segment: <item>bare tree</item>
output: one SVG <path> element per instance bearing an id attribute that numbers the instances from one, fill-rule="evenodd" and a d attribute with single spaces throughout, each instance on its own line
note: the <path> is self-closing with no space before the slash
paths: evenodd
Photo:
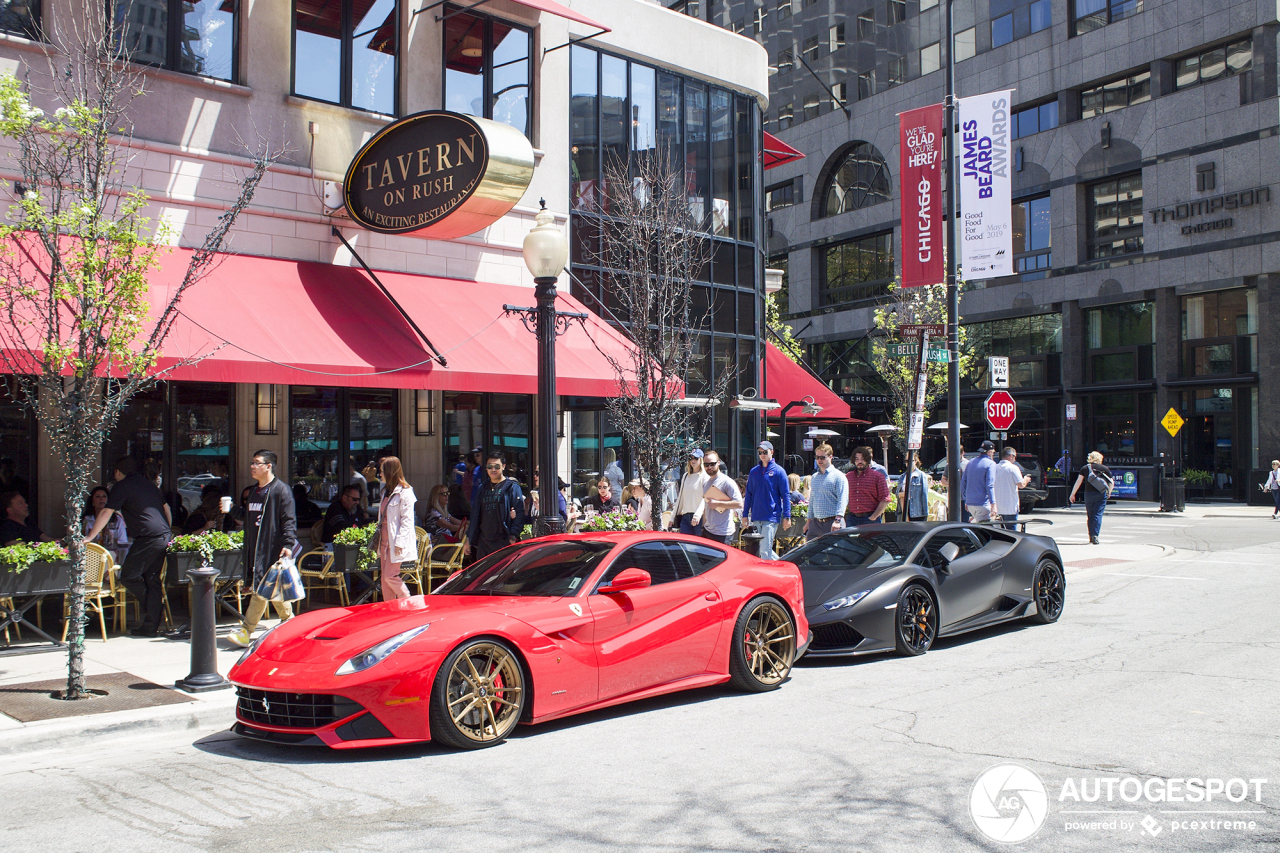
<path id="1" fill-rule="evenodd" d="M 164 228 L 153 229 L 143 212 L 150 199 L 125 178 L 132 154 L 131 114 L 136 100 L 145 94 L 145 79 L 138 67 L 130 65 L 124 25 L 108 13 L 111 3 L 83 3 L 61 32 L 52 33 L 45 55 L 48 70 L 20 81 L 11 74 L 0 75 L 0 134 L 12 142 L 24 192 L 0 230 L 0 296 L 6 321 L 0 324 L 0 358 L 12 377 L 11 394 L 34 413 L 64 471 L 63 508 L 72 565 L 67 699 L 84 698 L 84 543 L 79 519 L 106 438 L 129 399 L 196 357 L 160 370 L 156 367 L 166 338 L 178 317 L 182 295 L 209 272 L 237 216 L 248 206 L 261 179 L 279 154 L 261 141 L 251 165 L 239 179 L 240 192 L 192 256 L 182 282 L 156 315 L 148 298 L 148 278 L 164 250 Z"/>
<path id="2" fill-rule="evenodd" d="M 634 344 L 625 361 L 605 353 L 619 381 L 619 394 L 605 402 L 608 412 L 630 447 L 635 462 L 654 494 L 654 528 L 660 525 L 663 475 L 686 459 L 688 451 L 707 442 L 712 402 L 723 398 L 733 374 L 732 367 L 715 376 L 696 375 L 711 359 L 698 360 L 699 333 L 710 328 L 710 312 L 695 312 L 691 293 L 695 281 L 703 281 L 711 258 L 711 243 L 690 210 L 681 172 L 662 151 L 634 157 L 630 163 L 614 161 L 605 168 L 605 217 L 596 261 L 607 269 L 605 286 Z M 686 394 L 709 398 L 703 405 L 687 406 Z"/>

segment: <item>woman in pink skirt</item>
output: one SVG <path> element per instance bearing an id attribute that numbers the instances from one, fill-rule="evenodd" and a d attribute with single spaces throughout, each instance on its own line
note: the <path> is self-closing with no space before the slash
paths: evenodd
<path id="1" fill-rule="evenodd" d="M 383 496 L 379 508 L 379 535 L 378 554 L 381 570 L 381 590 L 384 601 L 409 598 L 410 593 L 400 574 L 403 564 L 416 564 L 417 556 L 414 507 L 416 499 L 412 488 L 405 479 L 400 461 L 397 457 L 389 456 L 382 459 L 381 474 Z"/>

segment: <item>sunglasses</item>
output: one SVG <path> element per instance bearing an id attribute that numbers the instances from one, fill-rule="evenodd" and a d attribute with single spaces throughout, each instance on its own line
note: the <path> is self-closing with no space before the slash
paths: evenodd
<path id="1" fill-rule="evenodd" d="M 765 456 L 770 454 L 770 451 L 765 450 L 761 450 L 757 452 L 759 456 Z"/>
<path id="2" fill-rule="evenodd" d="M 829 460 L 831 457 L 827 455 L 815 455 L 815 459 L 818 460 Z"/>
<path id="3" fill-rule="evenodd" d="M 501 464 L 489 464 L 485 466 L 487 470 L 501 470 L 504 466 Z"/>
<path id="4" fill-rule="evenodd" d="M 710 467 L 714 468 L 718 467 L 719 463 L 717 462 L 704 462 L 704 467 Z"/>

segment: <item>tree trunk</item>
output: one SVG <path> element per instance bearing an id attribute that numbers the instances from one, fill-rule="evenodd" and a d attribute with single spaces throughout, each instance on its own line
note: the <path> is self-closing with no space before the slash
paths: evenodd
<path id="1" fill-rule="evenodd" d="M 85 551 L 81 520 L 82 497 L 73 485 L 82 478 L 73 475 L 68 477 L 64 498 L 64 511 L 70 555 L 72 584 L 69 598 L 68 627 L 68 676 L 66 692 L 63 698 L 73 700 L 86 699 L 84 661 L 85 609 Z"/>

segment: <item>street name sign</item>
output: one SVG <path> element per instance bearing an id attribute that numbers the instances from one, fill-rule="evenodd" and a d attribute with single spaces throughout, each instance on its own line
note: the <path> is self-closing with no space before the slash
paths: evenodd
<path id="1" fill-rule="evenodd" d="M 927 331 L 930 337 L 942 337 L 945 333 L 945 328 L 944 324 L 902 324 L 898 326 L 898 333 L 900 337 L 907 338 L 913 337 L 917 338 Z"/>

